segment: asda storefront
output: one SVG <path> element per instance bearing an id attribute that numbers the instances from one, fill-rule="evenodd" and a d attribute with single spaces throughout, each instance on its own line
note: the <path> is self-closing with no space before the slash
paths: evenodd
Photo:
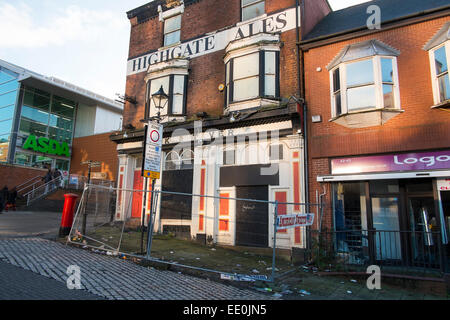
<path id="1" fill-rule="evenodd" d="M 115 101 L 56 78 L 44 76 L 2 60 L 0 60 L 0 164 L 20 168 L 24 167 L 41 169 L 56 168 L 68 175 L 70 168 L 73 145 L 76 138 L 85 137 L 121 129 L 123 105 Z M 41 175 L 42 171 L 35 174 Z"/>
<path id="2" fill-rule="evenodd" d="M 63 171 L 68 171 L 70 163 L 70 153 L 74 130 L 74 118 L 77 105 L 74 101 L 37 89 L 25 86 L 23 89 L 23 101 L 17 137 L 17 142 L 14 160 L 15 164 L 23 165 L 42 168 L 50 167 L 59 169 Z"/>

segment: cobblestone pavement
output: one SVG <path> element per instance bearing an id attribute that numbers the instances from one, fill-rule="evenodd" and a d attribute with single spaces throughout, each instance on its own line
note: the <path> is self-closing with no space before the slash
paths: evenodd
<path id="1" fill-rule="evenodd" d="M 76 265 L 80 267 L 81 273 L 81 285 L 83 289 L 92 294 L 111 300 L 244 300 L 266 300 L 273 297 L 255 292 L 241 289 L 208 280 L 167 271 L 162 271 L 151 268 L 147 268 L 113 257 L 94 254 L 90 252 L 40 238 L 0 239 L 0 260 L 35 273 L 58 281 L 65 286 L 68 276 L 66 272 L 69 266 Z M 0 291 L 3 290 L 0 284 Z"/>
<path id="2" fill-rule="evenodd" d="M 0 300 L 95 300 L 104 299 L 104 298 L 87 292 L 86 290 L 69 290 L 66 285 L 58 281 L 42 276 L 31 271 L 26 270 L 4 262 L 0 262 Z"/>

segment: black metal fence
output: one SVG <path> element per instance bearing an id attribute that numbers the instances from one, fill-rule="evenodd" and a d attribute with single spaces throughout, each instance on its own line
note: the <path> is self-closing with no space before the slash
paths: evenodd
<path id="1" fill-rule="evenodd" d="M 371 265 L 376 265 L 394 270 L 415 271 L 434 271 L 445 272 L 448 266 L 445 246 L 442 243 L 441 232 L 395 231 L 367 230 L 321 231 L 309 230 L 308 235 L 310 246 L 308 251 L 310 260 L 320 268 L 325 269 L 332 269 L 339 271 L 357 271 Z"/>

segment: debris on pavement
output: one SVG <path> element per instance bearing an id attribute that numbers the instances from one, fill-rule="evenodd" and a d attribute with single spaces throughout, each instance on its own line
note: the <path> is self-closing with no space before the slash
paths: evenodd
<path id="1" fill-rule="evenodd" d="M 309 295 L 307 296 L 311 295 L 311 293 L 307 291 L 302 289 L 303 290 L 299 290 L 299 293 L 303 295 Z"/>

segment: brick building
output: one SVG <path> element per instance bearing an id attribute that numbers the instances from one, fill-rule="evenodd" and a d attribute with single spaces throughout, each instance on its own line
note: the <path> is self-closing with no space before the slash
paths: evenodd
<path id="1" fill-rule="evenodd" d="M 214 196 L 231 197 L 301 203 L 305 200 L 301 106 L 299 98 L 301 85 L 299 52 L 296 44 L 307 30 L 311 30 L 318 21 L 332 10 L 326 1 L 263 0 L 203 0 L 165 1 L 157 0 L 128 12 L 131 28 L 126 94 L 129 99 L 124 108 L 123 131 L 110 137 L 118 144 L 119 160 L 118 183 L 121 188 L 143 189 L 142 153 L 145 122 L 155 116 L 157 111 L 151 97 L 161 86 L 169 96 L 168 106 L 161 111 L 164 134 L 162 175 L 156 187 L 165 190 Z M 248 205 L 238 201 L 163 195 L 157 213 L 155 229 L 161 232 L 181 232 L 200 239 L 212 239 L 217 243 L 266 247 L 271 245 L 273 225 L 273 212 L 268 204 Z M 126 205 L 130 199 L 125 195 L 118 198 L 116 219 L 133 218 L 141 220 L 144 202 L 142 194 L 134 193 L 130 211 Z M 304 233 L 299 228 L 280 234 L 277 244 L 280 248 L 304 247 Z M 302 212 L 304 207 L 298 205 L 283 207 L 282 213 Z"/>
<path id="2" fill-rule="evenodd" d="M 435 259 L 425 252 L 437 252 L 438 236 L 427 232 L 441 232 L 443 245 L 447 245 L 450 228 L 450 162 L 450 90 L 447 66 L 450 58 L 450 6 L 447 0 L 420 1 L 416 0 L 375 0 L 328 14 L 299 42 L 304 57 L 305 99 L 308 107 L 309 175 L 310 187 L 309 200 L 314 202 L 321 193 L 326 207 L 322 219 L 317 219 L 316 229 L 339 231 L 338 240 L 343 250 L 361 259 L 408 262 L 413 264 L 422 259 Z M 369 28 L 367 22 L 375 22 L 377 13 L 381 13 L 380 28 Z M 366 232 L 375 229 L 375 234 Z"/>

